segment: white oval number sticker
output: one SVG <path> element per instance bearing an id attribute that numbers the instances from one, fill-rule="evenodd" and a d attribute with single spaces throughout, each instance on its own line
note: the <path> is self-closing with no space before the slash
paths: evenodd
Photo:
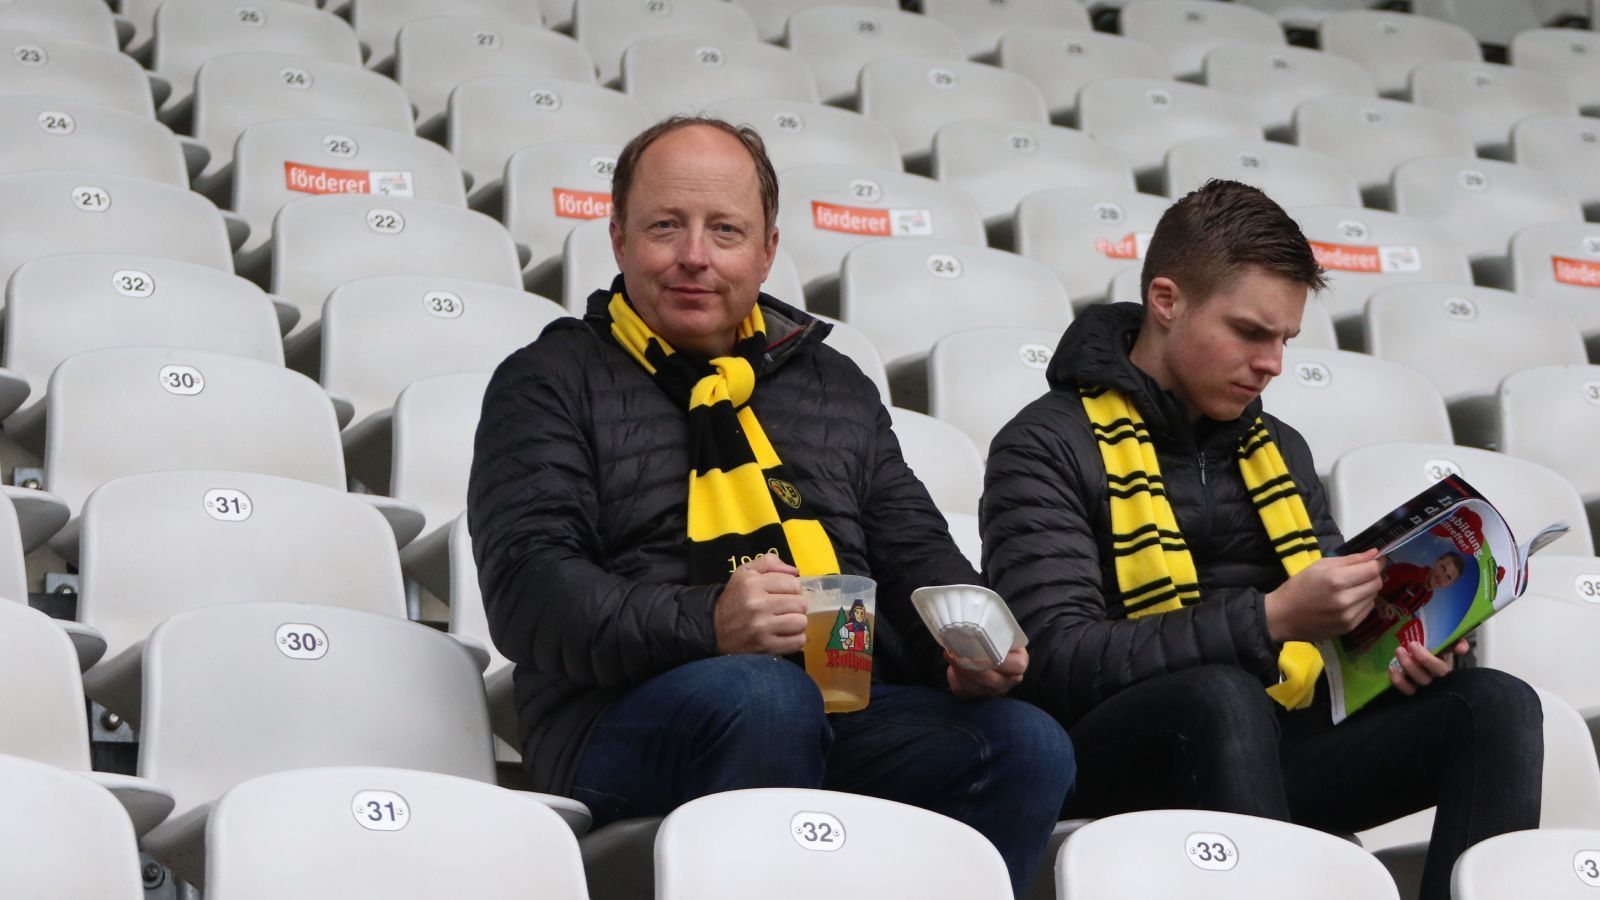
<path id="1" fill-rule="evenodd" d="M 534 108 L 545 111 L 555 111 L 560 109 L 562 105 L 561 97 L 557 92 L 545 89 L 540 89 L 529 92 L 529 102 Z"/>
<path id="2" fill-rule="evenodd" d="M 839 820 L 831 814 L 820 812 L 799 812 L 791 820 L 791 832 L 795 842 L 805 849 L 826 852 L 836 851 L 844 846 L 846 837 L 844 829 Z"/>
<path id="3" fill-rule="evenodd" d="M 1431 482 L 1438 481 L 1452 475 L 1460 475 L 1460 468 L 1454 461 L 1447 459 L 1431 459 L 1424 462 L 1424 475 Z"/>
<path id="4" fill-rule="evenodd" d="M 1234 868 L 1238 860 L 1238 851 L 1233 841 L 1225 835 L 1214 833 L 1193 833 L 1185 839 L 1185 852 L 1191 863 L 1202 869 L 1224 871 Z"/>
<path id="5" fill-rule="evenodd" d="M 408 805 L 402 796 L 394 792 L 378 790 L 368 790 L 356 793 L 352 803 L 352 812 L 357 823 L 368 830 L 396 832 L 406 826 L 410 816 Z"/>
<path id="6" fill-rule="evenodd" d="M 147 298 L 152 296 L 155 288 L 153 278 L 149 273 L 139 270 L 117 270 L 112 277 L 113 288 L 121 295 L 133 298 Z"/>
<path id="7" fill-rule="evenodd" d="M 1575 854 L 1573 861 L 1575 872 L 1579 880 L 1591 887 L 1600 887 L 1600 851 L 1590 850 L 1583 850 Z"/>
<path id="8" fill-rule="evenodd" d="M 403 217 L 397 211 L 389 209 L 373 209 L 368 211 L 366 218 L 367 225 L 372 231 L 382 234 L 398 234 L 404 230 L 405 224 Z"/>
<path id="9" fill-rule="evenodd" d="M 472 36 L 472 43 L 474 47 L 481 49 L 499 49 L 502 43 L 502 39 L 498 33 L 491 31 L 476 31 Z"/>
<path id="10" fill-rule="evenodd" d="M 595 175 L 608 181 L 613 177 L 617 159 L 609 157 L 598 157 L 592 157 L 589 163 L 591 170 Z"/>
<path id="11" fill-rule="evenodd" d="M 63 111 L 47 110 L 39 114 L 38 123 L 42 130 L 48 133 L 62 135 L 72 134 L 75 130 L 75 121 L 71 115 Z"/>
<path id="12" fill-rule="evenodd" d="M 1019 358 L 1024 365 L 1035 369 L 1045 369 L 1048 365 L 1053 352 L 1051 348 L 1043 344 L 1029 343 L 1019 346 Z"/>
<path id="13" fill-rule="evenodd" d="M 1298 363 L 1295 368 L 1295 376 L 1298 383 L 1303 387 L 1320 389 L 1328 387 L 1331 383 L 1332 377 L 1331 372 L 1326 365 L 1316 362 Z"/>
<path id="14" fill-rule="evenodd" d="M 796 133 L 802 131 L 805 126 L 803 117 L 797 113 L 789 112 L 778 112 L 773 115 L 774 125 L 781 131 Z"/>
<path id="15" fill-rule="evenodd" d="M 1600 574 L 1592 573 L 1585 573 L 1577 576 L 1574 582 L 1574 589 L 1579 598 L 1589 603 L 1600 603 Z"/>
<path id="16" fill-rule="evenodd" d="M 284 86 L 294 89 L 307 89 L 311 87 L 314 81 L 312 75 L 304 69 L 289 67 L 280 70 L 279 79 Z"/>
<path id="17" fill-rule="evenodd" d="M 1487 188 L 1488 184 L 1487 176 L 1481 170 L 1465 169 L 1458 172 L 1458 182 L 1464 189 L 1478 191 Z"/>
<path id="18" fill-rule="evenodd" d="M 872 202 L 880 200 L 882 196 L 881 187 L 874 181 L 863 179 L 851 181 L 848 187 L 848 193 L 852 199 L 861 201 Z"/>
<path id="19" fill-rule="evenodd" d="M 1341 220 L 1337 226 L 1340 235 L 1347 240 L 1366 241 L 1370 233 L 1368 228 L 1364 223 L 1357 220 Z"/>
<path id="20" fill-rule="evenodd" d="M 265 15 L 258 9 L 250 7 L 241 7 L 236 10 L 236 18 L 241 23 L 250 26 L 259 26 L 265 23 Z"/>
<path id="21" fill-rule="evenodd" d="M 1583 252 L 1588 255 L 1600 257 L 1600 235 L 1592 235 L 1583 237 L 1582 242 Z"/>
<path id="22" fill-rule="evenodd" d="M 437 318 L 452 319 L 459 318 L 464 310 L 464 303 L 458 295 L 448 291 L 432 291 L 424 293 L 424 305 L 429 314 Z"/>
<path id="23" fill-rule="evenodd" d="M 111 198 L 108 192 L 102 187 L 86 185 L 74 187 L 71 192 L 71 198 L 75 207 L 83 211 L 100 213 L 108 210 L 111 204 Z"/>
<path id="24" fill-rule="evenodd" d="M 721 49 L 709 46 L 697 48 L 694 52 L 695 59 L 701 64 L 710 67 L 717 67 L 722 65 L 725 59 L 725 54 Z"/>
<path id="25" fill-rule="evenodd" d="M 1154 107 L 1169 107 L 1172 103 L 1172 95 L 1167 91 L 1159 89 L 1151 89 L 1146 92 L 1145 96 L 1148 104 Z"/>
<path id="26" fill-rule="evenodd" d="M 962 265 L 958 258 L 949 255 L 937 254 L 928 257 L 926 261 L 927 268 L 934 276 L 944 278 L 958 278 L 962 273 Z"/>
<path id="27" fill-rule="evenodd" d="M 1475 319 L 1477 311 L 1474 302 L 1465 298 L 1447 298 L 1444 302 L 1446 315 L 1450 318 L 1465 321 Z"/>
<path id="28" fill-rule="evenodd" d="M 15 46 L 13 50 L 14 56 L 18 62 L 24 65 L 37 67 L 45 65 L 48 61 L 48 53 L 42 48 L 35 45 L 28 45 L 24 44 Z"/>
<path id="29" fill-rule="evenodd" d="M 1033 153 L 1038 149 L 1038 145 L 1033 136 L 1023 133 L 1014 133 L 1009 135 L 1006 140 L 1009 149 L 1018 153 Z"/>
<path id="30" fill-rule="evenodd" d="M 952 89 L 957 86 L 958 80 L 955 73 L 946 69 L 930 69 L 927 74 L 928 80 L 934 87 L 944 89 Z"/>
<path id="31" fill-rule="evenodd" d="M 359 153 L 359 145 L 354 139 L 348 136 L 336 134 L 330 134 L 323 137 L 323 146 L 330 155 L 342 158 L 353 158 Z"/>
<path id="32" fill-rule="evenodd" d="M 1587 381 L 1582 386 L 1582 392 L 1584 397 L 1589 403 L 1600 404 L 1600 381 Z"/>
<path id="33" fill-rule="evenodd" d="M 324 632 L 315 625 L 300 623 L 289 623 L 278 626 L 275 636 L 276 644 L 281 653 L 292 659 L 303 660 L 315 660 L 324 657 L 328 648 L 328 639 Z"/>
<path id="34" fill-rule="evenodd" d="M 160 368 L 159 379 L 162 386 L 167 392 L 177 395 L 184 396 L 197 395 L 203 391 L 205 383 L 202 373 L 194 367 L 183 365 L 168 365 Z"/>
<path id="35" fill-rule="evenodd" d="M 247 520 L 253 512 L 253 506 L 248 496 L 241 491 L 230 489 L 211 489 L 204 495 L 203 506 L 211 517 L 220 521 L 239 522 Z"/>

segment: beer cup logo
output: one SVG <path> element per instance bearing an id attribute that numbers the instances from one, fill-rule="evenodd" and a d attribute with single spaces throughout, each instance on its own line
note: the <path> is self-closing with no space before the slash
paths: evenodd
<path id="1" fill-rule="evenodd" d="M 845 668 L 870 671 L 873 642 L 872 627 L 865 606 L 858 598 L 848 609 L 840 608 L 827 642 L 827 667 L 832 668 Z"/>

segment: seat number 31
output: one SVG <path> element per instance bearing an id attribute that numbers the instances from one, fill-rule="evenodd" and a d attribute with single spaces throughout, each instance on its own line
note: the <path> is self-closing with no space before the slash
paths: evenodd
<path id="1" fill-rule="evenodd" d="M 379 831 L 397 831 L 405 827 L 410 817 L 408 805 L 402 796 L 394 792 L 378 790 L 368 790 L 356 793 L 352 803 L 352 813 L 357 823 L 368 830 Z"/>
<path id="2" fill-rule="evenodd" d="M 1225 835 L 1214 833 L 1192 833 L 1185 840 L 1185 853 L 1190 862 L 1199 868 L 1218 871 L 1231 870 L 1238 862 L 1238 850 L 1233 841 Z"/>

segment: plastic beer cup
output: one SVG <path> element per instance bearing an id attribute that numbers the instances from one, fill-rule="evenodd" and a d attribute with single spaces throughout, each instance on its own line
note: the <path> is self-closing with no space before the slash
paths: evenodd
<path id="1" fill-rule="evenodd" d="M 800 578 L 808 606 L 804 651 L 805 669 L 821 690 L 826 713 L 854 712 L 867 706 L 870 695 L 872 659 L 875 641 L 875 581 L 866 577 L 850 575 L 823 575 Z"/>

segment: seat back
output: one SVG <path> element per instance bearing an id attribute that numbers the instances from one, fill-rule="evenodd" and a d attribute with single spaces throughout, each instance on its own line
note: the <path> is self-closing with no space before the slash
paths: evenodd
<path id="1" fill-rule="evenodd" d="M 1565 222 L 1530 226 L 1517 232 L 1510 241 L 1511 285 L 1517 293 L 1554 302 L 1562 309 L 1587 338 L 1600 337 L 1600 268 L 1600 224 Z"/>
<path id="2" fill-rule="evenodd" d="M 0 692 L 6 699 L 6 714 L 0 720 L 0 760 L 18 757 L 65 769 L 86 771 L 90 768 L 88 727 L 78 657 L 66 632 L 43 613 L 26 606 L 26 597 L 0 599 Z M 12 796 L 7 795 L 7 809 L 14 809 Z"/>
<path id="3" fill-rule="evenodd" d="M 24 30 L 13 30 L 0 26 L 0 95 L 20 97 L 52 97 L 64 102 L 81 102 L 102 105 L 147 118 L 154 118 L 155 110 L 150 83 L 144 69 L 129 56 L 110 48 L 102 48 L 70 38 Z"/>
<path id="4" fill-rule="evenodd" d="M 547 77 L 579 82 L 593 82 L 596 69 L 588 51 L 570 37 L 531 24 L 479 16 L 458 15 L 453 13 L 412 20 L 401 28 L 396 41 L 395 78 L 416 106 L 418 124 L 428 123 L 446 114 L 450 95 L 456 86 L 476 78 L 495 76 Z"/>
<path id="5" fill-rule="evenodd" d="M 448 538 L 448 553 L 451 603 L 449 608 L 448 633 L 474 638 L 481 642 L 490 654 L 490 662 L 484 673 L 486 679 L 513 664 L 496 649 L 489 631 L 466 515 L 464 511 L 451 522 Z"/>
<path id="6" fill-rule="evenodd" d="M 1405 96 L 1411 71 L 1418 66 L 1435 61 L 1477 61 L 1482 59 L 1481 49 L 1470 33 L 1455 24 L 1425 17 L 1385 11 L 1362 10 L 1335 12 L 1323 18 L 1318 28 L 1319 44 L 1323 51 L 1352 59 L 1369 71 L 1381 95 L 1392 97 Z"/>
<path id="7" fill-rule="evenodd" d="M 531 250 L 530 271 L 560 260 L 568 233 L 578 224 L 592 219 L 609 220 L 612 213 L 612 174 L 623 144 L 610 142 L 560 143 L 539 143 L 514 152 L 507 164 L 502 218 L 515 242 Z"/>
<path id="8" fill-rule="evenodd" d="M 7 496 L 0 492 L 0 598 L 14 599 L 19 603 L 25 603 L 28 593 L 25 554 L 20 525 L 15 506 Z"/>
<path id="9" fill-rule="evenodd" d="M 749 14 L 756 25 L 760 41 L 780 44 L 785 35 L 788 19 L 792 14 L 812 7 L 833 5 L 837 0 L 732 0 Z M 855 5 L 892 11 L 899 11 L 898 0 L 855 0 Z"/>
<path id="10" fill-rule="evenodd" d="M 751 98 L 724 100 L 708 104 L 705 114 L 755 128 L 761 136 L 776 171 L 780 173 L 801 166 L 828 164 L 849 164 L 872 168 L 898 170 L 903 167 L 900 149 L 889 127 L 852 111 L 808 102 Z"/>
<path id="11" fill-rule="evenodd" d="M 573 16 L 574 35 L 597 63 L 600 84 L 612 82 L 620 76 L 624 51 L 636 41 L 664 34 L 691 35 L 711 44 L 758 40 L 756 26 L 749 14 L 735 4 L 716 0 L 676 0 L 666 4 L 652 3 L 648 0 L 575 0 Z"/>
<path id="12" fill-rule="evenodd" d="M 395 403 L 392 431 L 395 450 L 390 495 L 414 504 L 426 515 L 425 531 L 441 527 L 465 510 L 468 478 L 472 464 L 474 440 L 484 393 L 490 377 L 488 372 L 467 372 L 422 378 L 401 391 Z"/>
<path id="13" fill-rule="evenodd" d="M 1509 59 L 1517 68 L 1538 73 L 1561 80 L 1569 98 L 1576 102 L 1586 114 L 1600 109 L 1600 34 L 1567 28 L 1534 28 L 1521 31 L 1512 38 L 1509 47 Z"/>
<path id="14" fill-rule="evenodd" d="M 1587 500 L 1600 500 L 1600 458 L 1592 449 L 1600 445 L 1600 366 L 1580 364 L 1535 366 L 1510 373 L 1498 385 L 1495 437 L 1500 451 L 1539 463 L 1562 473 Z"/>
<path id="15" fill-rule="evenodd" d="M 1172 73 L 1164 55 L 1154 47 L 1128 37 L 1094 31 L 1085 26 L 1076 28 L 1029 27 L 1007 31 L 999 41 L 998 59 L 1001 67 L 1027 77 L 1044 93 L 1052 119 L 1060 124 L 1076 121 L 1078 94 L 1082 87 L 1093 81 L 1108 78 L 1170 79 Z"/>
<path id="16" fill-rule="evenodd" d="M 1415 0 L 1412 6 L 1412 13 L 1449 22 L 1464 28 L 1480 43 L 1505 47 L 1519 31 L 1538 27 L 1549 14 L 1543 7 L 1548 6 L 1529 0 L 1515 0 L 1496 2 L 1492 0 Z"/>
<path id="17" fill-rule="evenodd" d="M 100 900 L 140 900 L 144 895 L 139 853 L 130 819 L 110 792 L 85 777 L 25 758 L 0 755 L 0 794 L 7 799 L 0 813 L 0 844 L 7 848 L 6 889 L 20 897 L 94 897 Z"/>
<path id="18" fill-rule="evenodd" d="M 1225 43 L 1212 48 L 1205 56 L 1203 76 L 1206 86 L 1245 99 L 1254 107 L 1261 127 L 1269 133 L 1281 133 L 1289 130 L 1299 104 L 1310 99 L 1329 96 L 1376 97 L 1376 87 L 1370 74 L 1358 64 L 1346 58 L 1306 48 L 1253 43 Z"/>
<path id="19" fill-rule="evenodd" d="M 1476 149 L 1464 124 L 1448 114 L 1407 102 L 1372 97 L 1339 95 L 1307 99 L 1295 108 L 1293 119 L 1294 142 L 1300 147 L 1324 153 L 1337 161 L 1356 179 L 1367 202 L 1387 207 L 1391 201 L 1390 180 L 1396 166 L 1409 160 L 1427 157 L 1472 157 Z"/>
<path id="20" fill-rule="evenodd" d="M 50 378 L 45 463 L 47 485 L 76 512 L 93 489 L 114 478 L 147 472 L 181 469 L 218 469 L 281 475 L 343 491 L 345 480 L 342 452 L 332 404 L 319 385 L 302 375 L 268 363 L 206 351 L 153 347 L 124 347 L 81 352 L 60 364 Z"/>
<path id="21" fill-rule="evenodd" d="M 984 0 L 930 0 L 922 6 L 923 13 L 954 28 L 962 36 L 965 55 L 974 58 L 989 58 L 994 55 L 1001 40 L 1008 33 L 1015 30 L 1056 29 L 1088 30 L 1092 26 L 1087 9 L 1077 4 L 1054 3 L 1049 0 L 1023 0 L 997 6 Z"/>
<path id="22" fill-rule="evenodd" d="M 0 148 L 0 174 L 67 169 L 102 172 L 144 178 L 185 189 L 190 185 L 182 147 L 170 129 L 144 115 L 78 100 L 60 98 L 0 96 L 0 131 L 8 136 Z"/>
<path id="23" fill-rule="evenodd" d="M 1088 187 L 1043 190 L 1026 196 L 1018 206 L 1015 224 L 1017 253 L 1052 268 L 1078 307 L 1105 298 L 1111 279 L 1123 269 L 1141 266 L 1146 246 L 1156 225 L 1171 202 L 1164 198 L 1120 188 Z"/>
<path id="24" fill-rule="evenodd" d="M 1049 390 L 1045 372 L 1062 333 L 1058 330 L 1036 330 L 1013 328 L 984 328 L 951 333 L 935 342 L 927 357 L 928 411 L 933 416 L 966 432 L 985 457 L 995 435 L 1015 414 Z"/>
<path id="25" fill-rule="evenodd" d="M 622 90 L 638 99 L 658 116 L 696 114 L 714 102 L 746 98 L 816 103 L 819 99 L 815 79 L 805 61 L 788 50 L 751 40 L 715 40 L 701 33 L 663 34 L 639 39 L 626 47 L 621 64 Z"/>
<path id="26" fill-rule="evenodd" d="M 543 20 L 541 4 L 518 0 L 353 0 L 349 5 L 351 22 L 362 45 L 368 52 L 368 64 L 377 67 L 386 65 L 395 53 L 398 33 L 410 22 L 433 16 L 469 16 L 528 26 L 540 26 Z"/>
<path id="27" fill-rule="evenodd" d="M 988 224 L 1010 223 L 1021 200 L 1031 193 L 1052 188 L 1097 187 L 1131 191 L 1135 188 L 1132 170 L 1119 153 L 1073 129 L 1021 120 L 976 118 L 950 122 L 935 131 L 932 148 L 932 170 L 934 179 L 957 187 L 975 202 Z"/>
<path id="28" fill-rule="evenodd" d="M 1185 140 L 1204 137 L 1228 137 L 1238 139 L 1259 139 L 1263 135 L 1254 110 L 1248 102 L 1230 94 L 1188 83 L 1138 78 L 1113 78 L 1090 82 L 1079 92 L 1078 121 L 1081 130 L 1123 154 L 1138 173 L 1159 169 L 1169 148 Z"/>
<path id="29" fill-rule="evenodd" d="M 1289 210 L 1310 243 L 1319 264 L 1325 269 L 1328 288 L 1318 295 L 1336 322 L 1358 321 L 1371 295 L 1388 286 L 1412 283 L 1471 284 L 1473 274 L 1465 253 L 1439 224 L 1357 206 L 1298 207 Z"/>
<path id="30" fill-rule="evenodd" d="M 926 16 L 868 5 L 830 5 L 802 9 L 792 14 L 786 27 L 786 43 L 789 48 L 806 60 L 816 78 L 820 95 L 824 102 L 832 103 L 855 97 L 859 72 L 868 62 L 900 56 L 923 56 L 959 61 L 965 57 L 961 36 L 949 25 Z"/>
<path id="31" fill-rule="evenodd" d="M 1600 128 L 1592 117 L 1572 115 L 1529 115 L 1519 119 L 1511 129 L 1511 154 L 1517 163 L 1550 175 L 1575 196 L 1588 214 L 1600 211 L 1600 174 L 1596 171 L 1600 164 Z"/>
<path id="32" fill-rule="evenodd" d="M 1413 102 L 1451 115 L 1464 124 L 1478 149 L 1486 154 L 1503 154 L 1510 141 L 1512 126 L 1520 119 L 1532 115 L 1577 116 L 1578 108 L 1558 79 L 1507 65 L 1474 61 L 1444 61 L 1420 65 L 1411 73 L 1410 88 Z"/>
<path id="33" fill-rule="evenodd" d="M 1182 142 L 1172 147 L 1167 154 L 1165 168 L 1168 195 L 1178 199 L 1213 178 L 1236 180 L 1259 188 L 1282 206 L 1359 206 L 1362 198 L 1356 181 L 1336 160 L 1316 151 L 1258 139 L 1202 138 Z"/>
<path id="34" fill-rule="evenodd" d="M 827 323 L 831 329 L 824 342 L 852 361 L 874 384 L 878 389 L 881 401 L 887 406 L 892 403 L 887 372 L 880 353 L 870 338 L 863 332 L 843 322 L 825 316 L 813 314 L 815 318 Z"/>
<path id="35" fill-rule="evenodd" d="M 1024 76 L 984 64 L 952 61 L 941 57 L 903 56 L 872 61 L 861 68 L 859 108 L 864 115 L 888 126 L 902 152 L 908 159 L 922 157 L 930 152 L 936 130 L 948 123 L 971 119 L 1003 119 L 1047 124 L 1049 115 L 1042 93 Z"/>
<path id="36" fill-rule="evenodd" d="M 656 839 L 656 896 L 662 900 L 717 900 L 748 896 L 750 884 L 763 883 L 763 894 L 775 900 L 797 900 L 834 890 L 842 884 L 885 896 L 1007 896 L 1010 889 L 1006 867 L 992 844 L 967 825 L 922 809 L 862 795 L 795 789 L 754 789 L 713 794 L 682 805 L 664 820 Z M 928 865 L 934 859 L 960 860 L 958 865 Z"/>
<path id="37" fill-rule="evenodd" d="M 328 900 L 380 892 L 404 896 L 465 896 L 493 900 L 525 897 L 535 884 L 539 896 L 560 900 L 588 900 L 579 846 L 571 828 L 550 807 L 521 792 L 432 772 L 369 768 L 323 768 L 265 775 L 239 784 L 224 794 L 208 822 L 207 895 L 222 900 L 266 900 L 287 895 Z"/>
<path id="38" fill-rule="evenodd" d="M 11 0 L 0 13 L 0 29 L 40 33 L 90 44 L 106 50 L 115 51 L 119 49 L 117 24 L 109 9 L 97 0 Z"/>
<path id="39" fill-rule="evenodd" d="M 1560 829 L 1539 829 L 1502 834 L 1485 840 L 1469 848 L 1458 860 L 1452 873 L 1451 893 L 1455 900 L 1507 900 L 1535 896 L 1548 900 L 1585 900 L 1600 883 L 1600 830 Z"/>
<path id="40" fill-rule="evenodd" d="M 1164 54 L 1175 77 L 1192 78 L 1201 74 L 1207 52 L 1221 44 L 1240 43 L 1282 47 L 1287 43 L 1281 26 L 1270 16 L 1242 4 L 1219 8 L 1201 0 L 1133 0 L 1125 6 L 1119 19 L 1119 29 L 1122 34 L 1153 46 Z"/>
<path id="41" fill-rule="evenodd" d="M 174 85 L 165 107 L 172 108 L 193 94 L 197 74 L 202 65 L 214 58 L 235 52 L 266 52 L 306 57 L 355 66 L 362 64 L 361 50 L 354 31 L 342 18 L 312 5 L 281 0 L 253 0 L 247 9 L 217 4 L 205 0 L 165 0 L 154 16 L 152 69 Z"/>
<path id="42" fill-rule="evenodd" d="M 1425 158 L 1403 163 L 1394 170 L 1392 182 L 1396 212 L 1437 223 L 1445 229 L 1473 260 L 1505 258 L 1509 241 L 1518 230 L 1531 225 L 1561 221 L 1582 222 L 1580 203 L 1552 177 L 1529 167 L 1481 158 Z"/>
<path id="43" fill-rule="evenodd" d="M 894 429 L 905 461 L 929 492 L 936 506 L 943 512 L 976 515 L 983 486 L 983 457 L 970 438 L 955 426 L 922 413 L 900 408 L 890 408 Z"/>
<path id="44" fill-rule="evenodd" d="M 1484 623 L 1480 628 L 1477 652 L 1480 664 L 1505 671 L 1556 695 L 1585 716 L 1600 714 L 1600 684 L 1593 677 L 1588 650 L 1600 636 L 1600 559 L 1590 556 L 1563 556 L 1541 553 L 1531 558 L 1528 591 L 1512 605 Z"/>

